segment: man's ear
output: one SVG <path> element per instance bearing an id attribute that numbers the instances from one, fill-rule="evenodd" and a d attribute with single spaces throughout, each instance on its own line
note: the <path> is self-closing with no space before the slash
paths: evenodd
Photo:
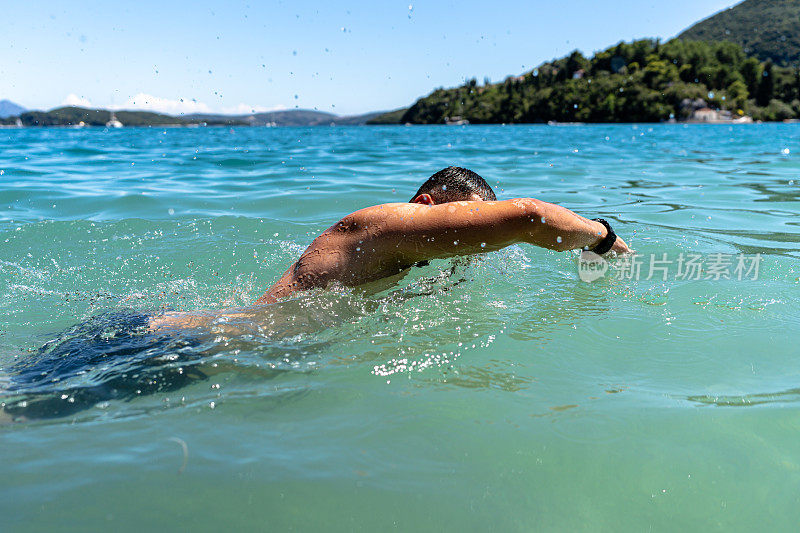
<path id="1" fill-rule="evenodd" d="M 411 201 L 411 203 L 416 203 L 426 205 L 434 205 L 435 203 L 433 199 L 429 194 L 425 193 L 420 194 Z"/>

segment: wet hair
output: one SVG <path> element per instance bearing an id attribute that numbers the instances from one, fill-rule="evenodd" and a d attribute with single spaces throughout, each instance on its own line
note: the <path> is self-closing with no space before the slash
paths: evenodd
<path id="1" fill-rule="evenodd" d="M 421 194 L 429 194 L 437 204 L 458 201 L 470 200 L 473 194 L 477 194 L 482 199 L 486 201 L 496 201 L 496 195 L 490 186 L 481 176 L 465 168 L 450 166 L 435 173 L 421 186 L 411 201 Z"/>

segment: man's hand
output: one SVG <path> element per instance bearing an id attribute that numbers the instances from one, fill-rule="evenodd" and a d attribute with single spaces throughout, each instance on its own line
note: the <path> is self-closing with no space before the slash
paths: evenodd
<path id="1" fill-rule="evenodd" d="M 629 254 L 633 252 L 624 241 L 623 239 L 618 236 L 614 244 L 609 252 L 615 252 L 619 255 L 624 254 Z"/>

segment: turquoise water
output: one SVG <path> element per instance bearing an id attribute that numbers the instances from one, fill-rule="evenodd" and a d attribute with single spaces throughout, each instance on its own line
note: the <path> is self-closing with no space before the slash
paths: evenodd
<path id="1" fill-rule="evenodd" d="M 166 392 L 102 402 L 66 416 L 0 426 L 0 530 L 172 529 L 477 530 L 562 530 L 795 529 L 798 519 L 800 392 L 798 261 L 800 241 L 800 129 L 782 125 L 690 126 L 680 125 L 177 129 L 70 130 L 58 129 L 0 130 L 0 366 L 6 373 L 72 324 L 110 311 L 167 308 L 193 310 L 252 304 L 316 235 L 342 216 L 365 205 L 408 200 L 427 176 L 452 163 L 473 169 L 495 186 L 499 197 L 534 196 L 610 222 L 640 255 L 761 254 L 757 279 L 625 279 L 620 261 L 613 261 L 608 276 L 588 284 L 579 279 L 575 256 L 520 245 L 458 265 L 442 260 L 410 272 L 397 286 L 376 294 L 347 289 L 311 293 L 268 308 L 238 336 L 221 333 L 206 341 L 210 353 L 198 362 L 210 376 Z M 93 371 L 51 385 L 50 396 L 110 377 Z"/>

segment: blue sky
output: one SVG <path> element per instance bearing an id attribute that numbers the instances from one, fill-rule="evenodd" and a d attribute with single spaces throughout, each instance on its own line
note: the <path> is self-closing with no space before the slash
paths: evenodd
<path id="1" fill-rule="evenodd" d="M 174 113 L 199 111 L 234 112 L 300 107 L 349 114 L 403 107 L 438 86 L 455 86 L 467 78 L 502 80 L 577 48 L 588 54 L 622 40 L 644 37 L 668 38 L 700 19 L 735 3 L 730 0 L 611 1 L 583 0 L 497 0 L 419 1 L 354 0 L 349 2 L 295 1 L 223 1 L 60 2 L 45 1 L 3 2 L 3 37 L 0 41 L 0 99 L 9 99 L 31 109 L 48 109 L 66 103 L 103 107 L 152 109 Z"/>

